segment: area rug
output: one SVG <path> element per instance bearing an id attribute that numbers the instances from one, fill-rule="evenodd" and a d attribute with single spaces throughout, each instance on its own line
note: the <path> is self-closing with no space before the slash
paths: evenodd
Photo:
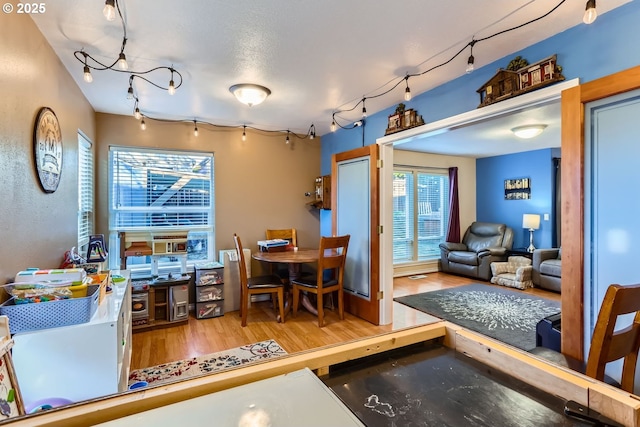
<path id="1" fill-rule="evenodd" d="M 129 386 L 147 383 L 149 386 L 153 386 L 215 372 L 253 362 L 265 359 L 275 358 L 288 354 L 275 340 L 268 340 L 206 355 L 132 371 L 129 377 Z"/>
<path id="2" fill-rule="evenodd" d="M 524 350 L 529 350 L 536 347 L 536 326 L 539 321 L 546 317 L 560 312 L 560 303 L 514 290 L 479 284 L 471 284 L 454 288 L 394 298 L 395 301 L 474 331 L 478 332 Z"/>

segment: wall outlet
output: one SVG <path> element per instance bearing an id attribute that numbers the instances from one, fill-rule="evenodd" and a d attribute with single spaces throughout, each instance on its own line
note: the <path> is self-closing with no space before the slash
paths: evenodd
<path id="1" fill-rule="evenodd" d="M 543 216 L 543 217 L 545 221 L 549 221 L 549 214 L 547 213 L 546 212 Z"/>

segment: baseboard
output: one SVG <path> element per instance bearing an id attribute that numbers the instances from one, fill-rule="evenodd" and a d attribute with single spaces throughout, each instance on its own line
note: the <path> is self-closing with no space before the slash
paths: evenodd
<path id="1" fill-rule="evenodd" d="M 421 262 L 417 263 L 410 263 L 394 265 L 393 274 L 393 278 L 400 277 L 421 274 L 439 272 L 439 260 L 432 260 L 430 261 Z"/>

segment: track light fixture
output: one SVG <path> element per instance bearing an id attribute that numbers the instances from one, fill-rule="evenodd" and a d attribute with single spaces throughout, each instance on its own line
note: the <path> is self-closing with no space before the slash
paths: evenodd
<path id="1" fill-rule="evenodd" d="M 103 12 L 106 18 L 110 21 L 114 20 L 116 15 L 120 17 L 123 33 L 123 37 L 120 51 L 116 60 L 110 64 L 99 61 L 83 50 L 75 51 L 74 55 L 83 65 L 83 77 L 86 83 L 90 83 L 93 81 L 92 70 L 97 71 L 111 70 L 112 71 L 128 73 L 130 77 L 129 81 L 130 85 L 128 96 L 129 100 L 133 98 L 133 90 L 131 86 L 133 78 L 136 77 L 141 79 L 160 89 L 167 90 L 170 94 L 174 94 L 176 90 L 182 85 L 182 75 L 172 67 L 162 66 L 156 67 L 146 70 L 130 70 L 125 53 L 125 49 L 127 41 L 127 32 L 125 23 L 120 9 L 118 0 L 106 0 Z M 168 86 L 156 83 L 151 76 L 155 76 L 163 71 L 169 71 L 170 75 Z"/>
<path id="2" fill-rule="evenodd" d="M 242 142 L 246 141 L 246 125 L 243 125 Z"/>
<path id="3" fill-rule="evenodd" d="M 141 130 L 146 130 L 146 124 L 143 116 L 140 124 Z"/>
<path id="4" fill-rule="evenodd" d="M 136 105 L 134 112 L 134 117 L 138 120 L 140 120 L 142 116 L 141 117 L 141 113 L 138 107 Z"/>
<path id="5" fill-rule="evenodd" d="M 103 9 L 103 14 L 108 21 L 112 21 L 114 20 L 116 15 L 115 6 L 115 0 L 106 0 L 105 5 Z"/>
<path id="6" fill-rule="evenodd" d="M 596 4 L 596 0 L 588 0 L 586 3 L 585 12 L 583 18 L 583 22 L 586 24 L 590 24 L 592 23 L 596 20 L 597 16 Z"/>
<path id="7" fill-rule="evenodd" d="M 336 124 L 335 119 L 332 119 L 332 122 L 330 128 L 331 132 L 335 132 L 336 130 Z"/>
<path id="8" fill-rule="evenodd" d="M 404 96 L 404 100 L 406 101 L 410 101 L 412 97 L 411 91 L 408 85 L 408 83 L 409 75 L 407 74 L 405 78 L 406 87 Z"/>
<path id="9" fill-rule="evenodd" d="M 469 45 L 470 45 L 470 56 L 469 56 L 465 72 L 468 74 L 472 73 L 474 70 L 474 63 L 473 48 L 476 42 L 475 40 L 472 40 Z"/>
<path id="10" fill-rule="evenodd" d="M 316 134 L 315 125 L 313 124 L 311 124 L 308 134 L 311 140 L 315 139 Z"/>
<path id="11" fill-rule="evenodd" d="M 291 131 L 287 130 L 287 134 L 285 142 L 287 145 L 290 144 L 290 138 L 289 136 L 290 132 Z"/>
<path id="12" fill-rule="evenodd" d="M 199 133 L 196 120 L 193 121 L 194 125 L 194 136 L 197 137 L 198 137 Z"/>
<path id="13" fill-rule="evenodd" d="M 367 112 L 366 108 L 365 103 L 366 98 L 364 96 L 362 99 L 363 108 L 362 106 L 362 118 L 366 118 L 367 116 Z"/>

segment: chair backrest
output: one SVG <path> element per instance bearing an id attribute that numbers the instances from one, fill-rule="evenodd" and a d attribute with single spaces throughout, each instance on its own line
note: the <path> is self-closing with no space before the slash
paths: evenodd
<path id="1" fill-rule="evenodd" d="M 345 236 L 325 237 L 321 237 L 319 249 L 318 268 L 318 286 L 321 286 L 323 274 L 322 273 L 326 270 L 337 270 L 337 275 L 333 278 L 338 280 L 338 283 L 342 283 L 344 272 L 344 267 L 346 260 L 348 246 L 350 238 L 350 235 L 343 235 Z"/>
<path id="2" fill-rule="evenodd" d="M 624 286 L 612 284 L 607 289 L 598 317 L 592 338 L 585 375 L 603 381 L 606 364 L 619 359 L 624 358 L 621 382 L 621 389 L 633 393 L 636 366 L 640 344 L 640 284 Z M 633 323 L 629 326 L 616 331 L 615 327 L 618 316 L 635 313 Z"/>
<path id="3" fill-rule="evenodd" d="M 236 248 L 238 255 L 238 264 L 240 280 L 241 287 L 242 293 L 244 290 L 248 285 L 248 278 L 245 261 L 244 253 L 243 248 L 240 237 L 234 233 L 234 240 Z"/>
<path id="4" fill-rule="evenodd" d="M 298 246 L 297 241 L 297 232 L 295 228 L 289 229 L 266 229 L 266 240 L 276 239 L 280 239 L 289 240 L 291 245 L 295 247 Z"/>
<path id="5" fill-rule="evenodd" d="M 462 243 L 466 244 L 469 249 L 476 252 L 489 247 L 504 247 L 508 249 L 512 249 L 513 239 L 513 230 L 505 224 L 478 222 L 473 222 L 466 231 L 463 237 Z"/>

